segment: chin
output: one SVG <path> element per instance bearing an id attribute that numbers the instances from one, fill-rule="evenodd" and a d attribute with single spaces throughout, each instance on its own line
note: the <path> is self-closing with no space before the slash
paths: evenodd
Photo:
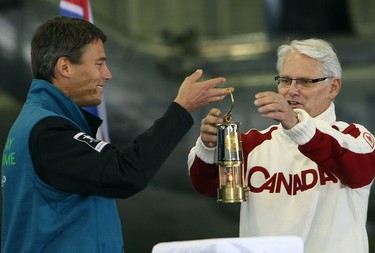
<path id="1" fill-rule="evenodd" d="M 94 103 L 88 106 L 97 106 L 101 104 L 101 100 L 100 102 Z"/>
<path id="2" fill-rule="evenodd" d="M 97 106 L 103 101 L 99 100 L 94 100 L 96 101 L 88 101 L 82 102 L 78 104 L 80 107 L 86 107 Z"/>

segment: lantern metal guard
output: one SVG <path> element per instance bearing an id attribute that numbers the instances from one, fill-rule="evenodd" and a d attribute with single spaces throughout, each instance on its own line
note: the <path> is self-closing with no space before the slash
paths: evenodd
<path id="1" fill-rule="evenodd" d="M 239 128 L 240 123 L 232 121 L 232 114 L 231 114 L 234 104 L 234 98 L 232 93 L 229 89 L 231 100 L 231 106 L 229 111 L 223 118 L 223 123 L 217 125 L 218 129 L 217 152 L 217 161 L 219 172 L 219 187 L 217 191 L 217 202 L 226 203 L 233 203 L 246 201 L 249 193 L 249 188 L 244 183 L 244 162 L 242 148 L 242 143 Z"/>

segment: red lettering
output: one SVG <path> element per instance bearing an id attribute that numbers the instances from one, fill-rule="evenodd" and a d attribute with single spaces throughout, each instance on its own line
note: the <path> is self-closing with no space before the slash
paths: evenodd
<path id="1" fill-rule="evenodd" d="M 289 176 L 289 184 L 287 181 L 283 173 L 278 173 L 278 178 L 276 188 L 276 193 L 280 193 L 281 191 L 281 186 L 283 185 L 284 188 L 290 196 L 292 193 L 292 186 L 291 181 L 292 183 L 292 177 L 293 177 L 290 173 Z"/>
<path id="2" fill-rule="evenodd" d="M 262 186 L 261 188 L 260 186 L 261 191 L 265 190 L 269 190 L 270 193 L 274 193 L 276 182 L 277 174 L 275 174 L 267 180 L 266 181 Z"/>
<path id="3" fill-rule="evenodd" d="M 319 168 L 318 170 L 319 172 L 320 181 L 321 185 L 327 185 L 325 184 L 329 181 L 333 181 L 331 182 L 336 183 L 338 182 L 338 180 L 334 175 L 329 172 L 325 171 L 324 170 Z"/>
<path id="4" fill-rule="evenodd" d="M 318 176 L 316 171 L 312 169 L 308 169 L 301 172 L 302 183 L 304 186 L 302 190 L 303 191 L 313 188 L 317 183 L 318 179 Z M 312 181 L 310 183 L 308 182 L 307 181 L 309 173 L 312 177 Z"/>
<path id="5" fill-rule="evenodd" d="M 280 193 L 284 189 L 288 195 L 296 195 L 299 191 L 302 192 L 313 188 L 319 183 L 322 185 L 326 185 L 329 180 L 333 183 L 337 183 L 338 179 L 332 174 L 321 169 L 316 170 L 312 169 L 303 170 L 300 174 L 288 174 L 288 180 L 286 177 L 281 171 L 270 176 L 269 171 L 262 167 L 258 166 L 251 168 L 249 173 L 248 184 L 251 192 L 260 193 L 264 191 L 268 191 L 270 193 Z M 255 176 L 257 181 L 259 185 L 254 185 L 254 180 Z M 258 182 L 264 179 L 263 184 Z"/>
<path id="6" fill-rule="evenodd" d="M 270 176 L 269 172 L 264 168 L 262 167 L 254 167 L 250 169 L 249 175 L 248 184 L 251 192 L 258 193 L 262 192 L 263 191 L 263 187 L 262 186 L 258 188 L 252 185 L 251 183 L 251 179 L 254 173 L 255 174 L 257 172 L 261 172 L 264 176 L 265 180 L 269 178 Z"/>
<path id="7" fill-rule="evenodd" d="M 293 187 L 294 185 L 293 190 L 293 195 L 296 195 L 297 191 L 303 191 L 303 185 L 301 181 L 301 179 L 298 174 L 294 174 Z"/>

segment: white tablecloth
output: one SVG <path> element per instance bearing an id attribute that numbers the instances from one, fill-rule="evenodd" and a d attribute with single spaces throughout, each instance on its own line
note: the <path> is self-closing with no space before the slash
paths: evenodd
<path id="1" fill-rule="evenodd" d="M 185 241 L 167 242 L 156 244 L 153 248 L 152 253 L 303 253 L 303 242 L 301 238 L 293 236 L 280 236 L 276 237 L 260 237 L 238 238 L 229 238 L 209 239 Z"/>

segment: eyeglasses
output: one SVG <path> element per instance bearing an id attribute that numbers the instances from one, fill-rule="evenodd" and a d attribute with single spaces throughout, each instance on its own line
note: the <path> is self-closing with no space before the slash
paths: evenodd
<path id="1" fill-rule="evenodd" d="M 276 76 L 274 79 L 279 88 L 288 88 L 290 87 L 293 80 L 296 81 L 297 87 L 304 88 L 308 88 L 312 87 L 315 83 L 323 81 L 331 77 L 325 77 L 313 79 L 309 79 L 301 78 L 296 79 L 285 77 Z"/>

